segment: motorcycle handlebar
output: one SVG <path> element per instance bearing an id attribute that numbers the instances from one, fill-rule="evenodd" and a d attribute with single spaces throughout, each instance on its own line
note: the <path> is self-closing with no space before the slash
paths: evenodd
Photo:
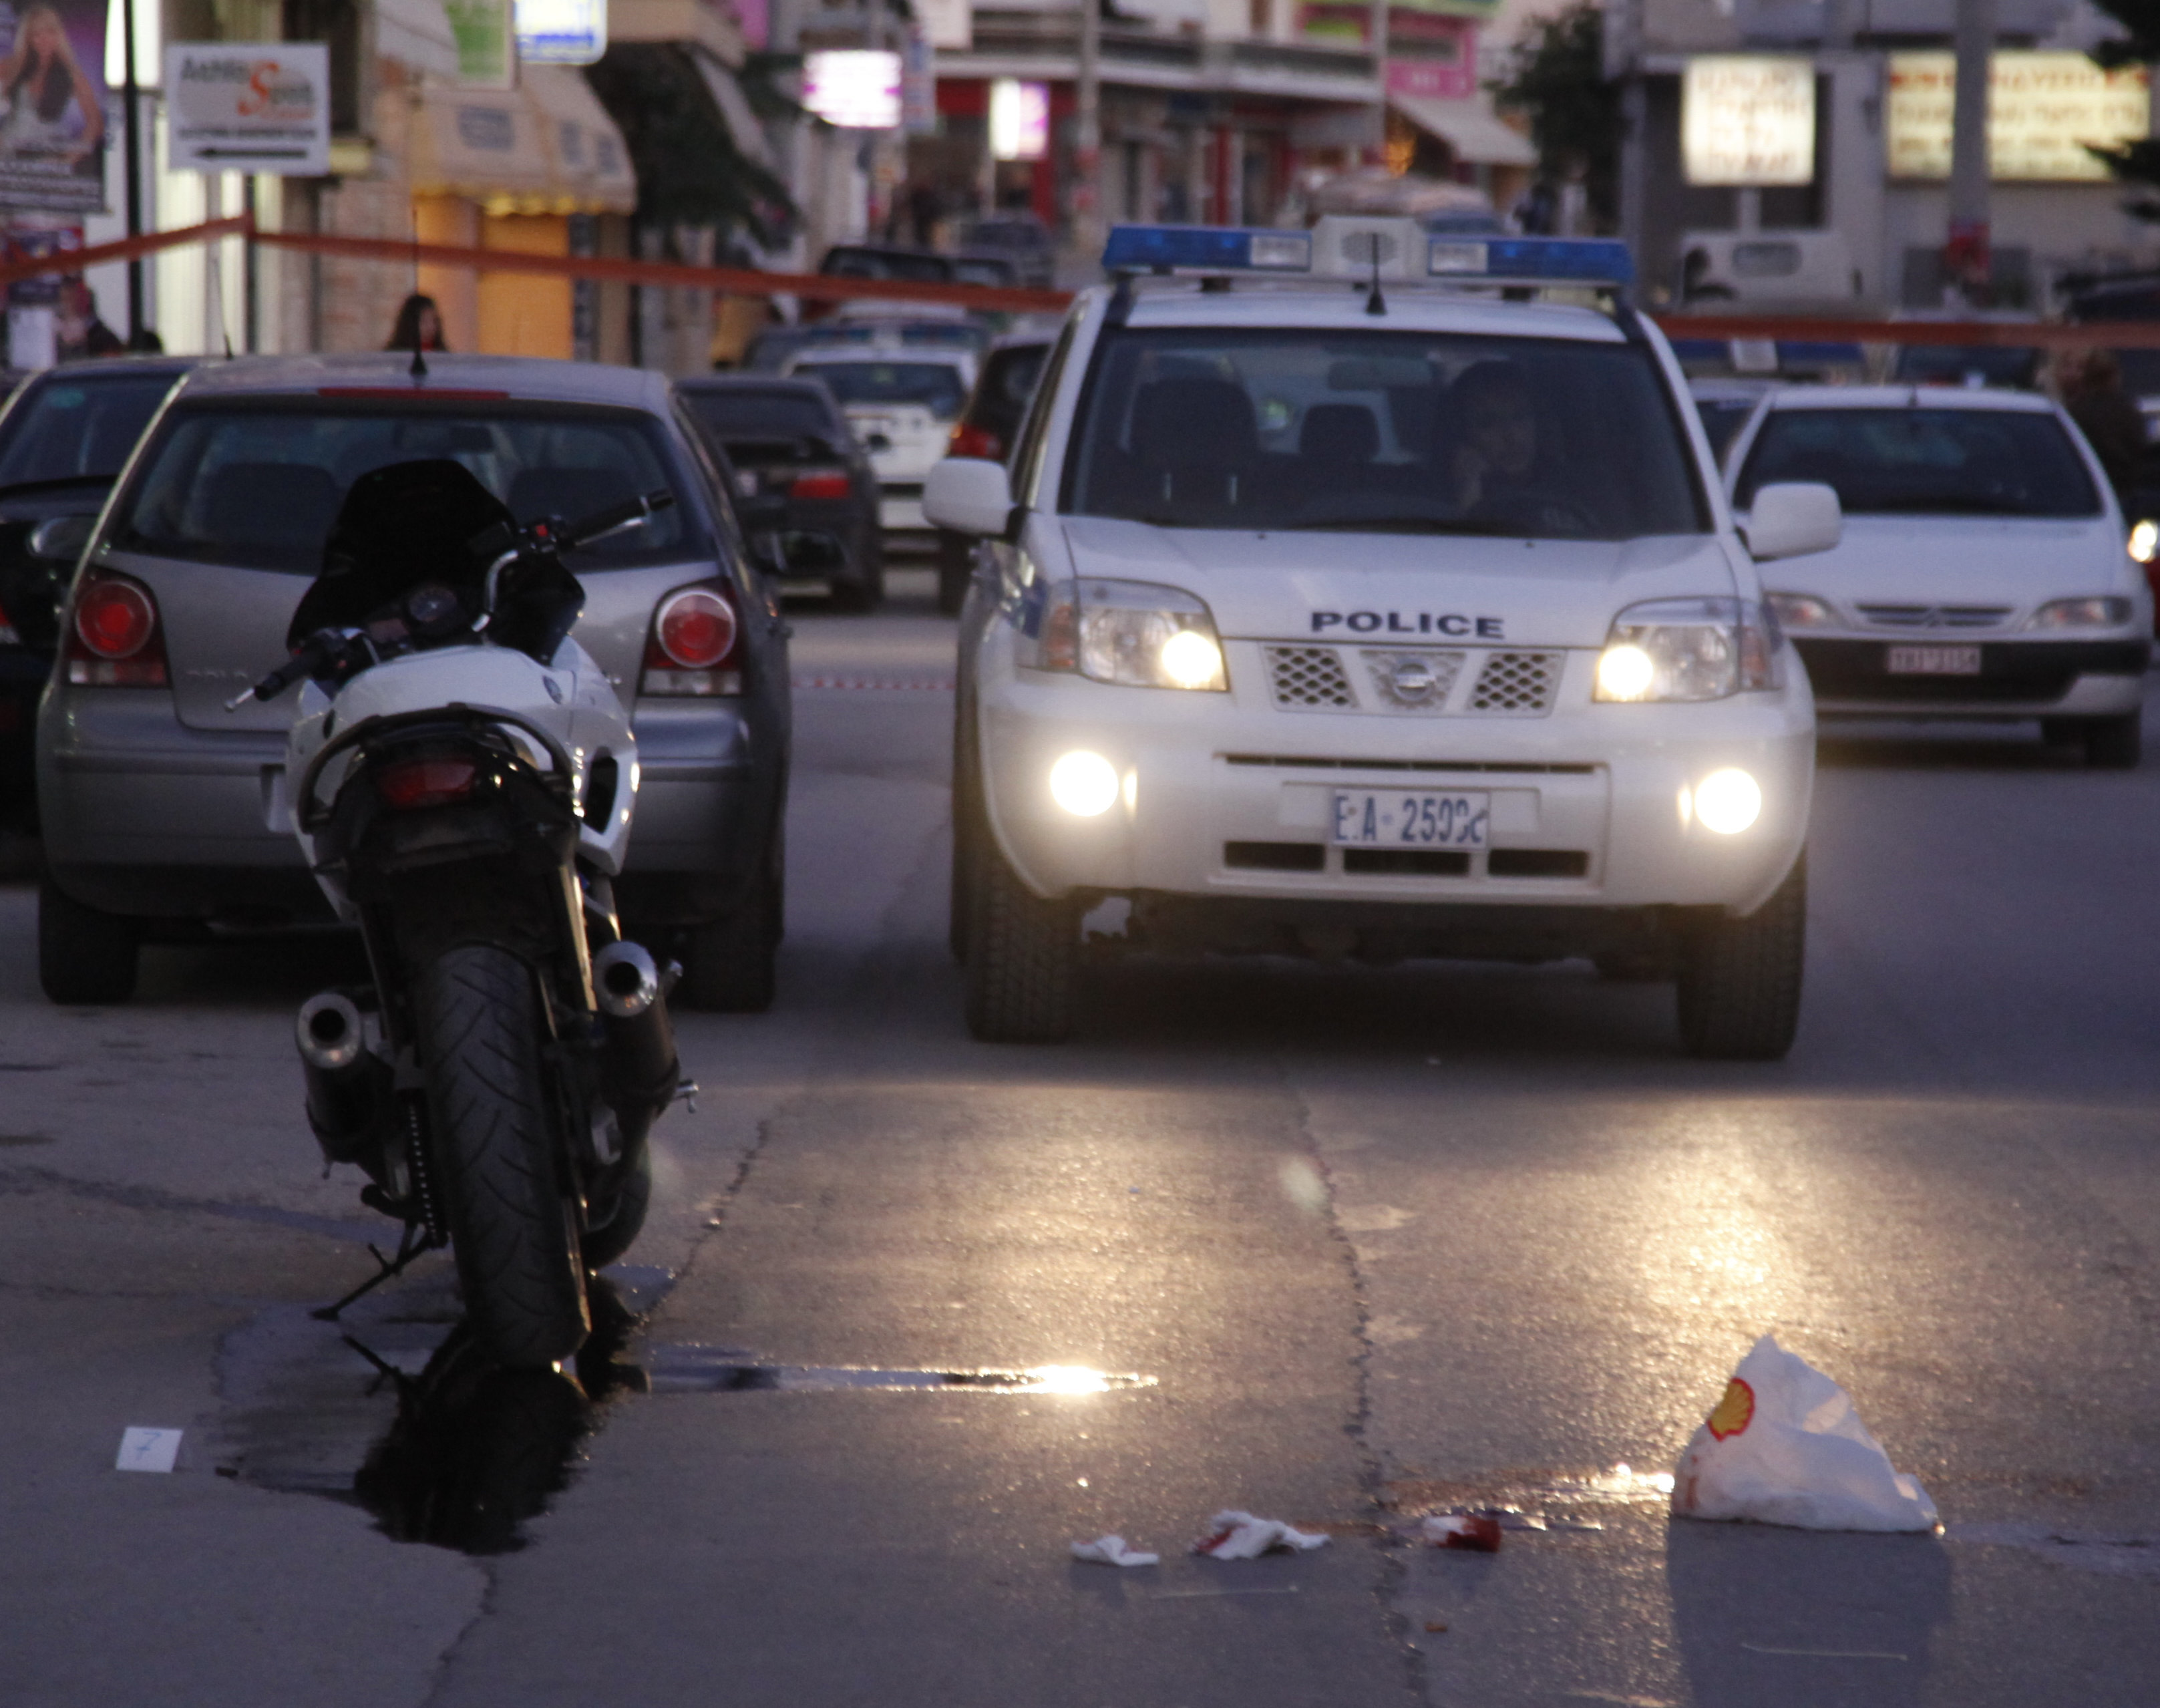
<path id="1" fill-rule="evenodd" d="M 227 713 L 236 712 L 250 700 L 272 701 L 296 683 L 315 673 L 343 644 L 343 637 L 333 631 L 324 631 L 308 639 L 285 663 L 274 669 L 226 704 Z"/>
<path id="2" fill-rule="evenodd" d="M 629 525 L 641 522 L 672 506 L 676 502 L 673 492 L 665 488 L 635 496 L 569 526 L 563 531 L 563 543 L 570 548 L 588 544 Z"/>

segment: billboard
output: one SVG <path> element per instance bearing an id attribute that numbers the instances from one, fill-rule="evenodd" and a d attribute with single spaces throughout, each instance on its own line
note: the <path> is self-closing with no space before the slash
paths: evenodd
<path id="1" fill-rule="evenodd" d="M 1695 186 L 1768 187 L 1809 184 L 1815 179 L 1816 74 L 1812 60 L 1792 57 L 1704 55 L 1688 60 L 1683 85 L 1682 149 L 1685 181 Z"/>
<path id="2" fill-rule="evenodd" d="M 867 48 L 844 48 L 802 55 L 802 104 L 834 128 L 845 131 L 890 131 L 900 128 L 900 55 Z"/>
<path id="3" fill-rule="evenodd" d="M 2081 52 L 2001 51 L 1991 58 L 1989 131 L 1990 175 L 1997 180 L 2102 181 L 2110 176 L 2105 165 L 2086 151 L 2085 144 L 2111 147 L 2147 137 L 2150 130 L 2151 100 L 2146 67 L 2104 72 Z M 1955 74 L 1954 55 L 1945 51 L 1891 54 L 1885 126 L 1889 174 L 1897 179 L 1946 179 L 1950 172 Z"/>
<path id="4" fill-rule="evenodd" d="M 608 36 L 607 0 L 515 0 L 515 28 L 518 60 L 522 63 L 581 65 L 596 63 L 606 52 Z"/>
<path id="5" fill-rule="evenodd" d="M 49 212 L 101 212 L 106 207 L 103 152 L 109 138 L 104 80 L 106 0 L 40 0 L 18 9 L 0 8 L 0 207 Z"/>
<path id="6" fill-rule="evenodd" d="M 166 49 L 164 86 L 169 112 L 170 165 L 175 169 L 235 171 L 288 176 L 320 176 L 327 173 L 330 140 L 329 49 L 324 43 L 170 43 Z"/>
<path id="7" fill-rule="evenodd" d="M 1048 152 L 1051 100 L 1048 84 L 1000 77 L 991 82 L 989 98 L 988 127 L 991 154 L 995 160 L 1031 161 L 1043 158 Z"/>

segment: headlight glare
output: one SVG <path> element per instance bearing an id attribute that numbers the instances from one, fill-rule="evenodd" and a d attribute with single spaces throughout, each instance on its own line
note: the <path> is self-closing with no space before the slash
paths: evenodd
<path id="1" fill-rule="evenodd" d="M 1626 609 L 1614 620 L 1597 671 L 1593 698 L 1602 701 L 1707 702 L 1742 691 L 1773 688 L 1779 685 L 1778 658 L 1783 638 L 1773 614 L 1751 602 L 1726 597 L 1651 600 Z"/>
<path id="2" fill-rule="evenodd" d="M 1223 661 L 1220 646 L 1212 636 L 1195 629 L 1185 628 L 1172 634 L 1162 643 L 1158 657 L 1159 670 L 1177 688 L 1195 690 L 1217 689 L 1222 686 Z"/>
<path id="3" fill-rule="evenodd" d="M 2092 596 L 2054 600 L 2038 609 L 2029 626 L 2035 629 L 2058 629 L 2119 626 L 2129 620 L 2132 606 L 2127 599 Z"/>
<path id="4" fill-rule="evenodd" d="M 2126 544 L 2127 553 L 2134 560 L 2142 564 L 2149 564 L 2160 556 L 2160 523 L 2150 519 L 2140 519 L 2131 529 Z"/>
<path id="5" fill-rule="evenodd" d="M 1077 582 L 1031 587 L 1017 615 L 1020 636 L 1015 660 L 1024 667 L 1075 672 L 1097 681 L 1119 685 L 1219 692 L 1228 689 L 1223 650 L 1206 603 L 1179 589 L 1154 584 L 1090 579 Z"/>
<path id="6" fill-rule="evenodd" d="M 1049 773 L 1049 787 L 1053 800 L 1063 810 L 1078 818 L 1098 817 L 1115 803 L 1121 791 L 1121 779 L 1112 763 L 1099 754 L 1083 750 L 1066 753 L 1053 764 Z"/>
<path id="7" fill-rule="evenodd" d="M 1760 786 L 1747 771 L 1737 768 L 1725 768 L 1702 778 L 1693 792 L 1694 817 L 1711 832 L 1726 835 L 1737 834 L 1751 828 L 1760 817 L 1763 799 Z"/>

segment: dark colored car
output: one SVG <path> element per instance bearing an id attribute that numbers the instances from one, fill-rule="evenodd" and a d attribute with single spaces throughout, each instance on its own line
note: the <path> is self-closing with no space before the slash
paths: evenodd
<path id="1" fill-rule="evenodd" d="M 977 253 L 951 254 L 897 245 L 858 243 L 833 246 L 820 262 L 819 273 L 828 277 L 1013 288 L 1020 283 L 1017 267 L 1004 256 Z M 830 313 L 829 308 L 813 304 L 810 314 Z"/>
<path id="2" fill-rule="evenodd" d="M 1022 285 L 1046 288 L 1053 283 L 1054 242 L 1047 226 L 1033 212 L 1016 211 L 986 216 L 968 222 L 962 230 L 958 243 L 964 256 L 988 255 L 1009 260 Z"/>
<path id="3" fill-rule="evenodd" d="M 950 435 L 948 454 L 1002 461 L 1007 458 L 1027 407 L 1033 396 L 1052 340 L 1048 335 L 1026 335 L 1000 341 L 987 353 L 968 402 Z M 948 530 L 939 530 L 938 609 L 946 615 L 957 615 L 963 603 L 973 562 L 973 541 Z"/>
<path id="4" fill-rule="evenodd" d="M 30 830 L 35 825 L 34 732 L 36 709 L 58 645 L 57 597 L 74 568 L 72 552 L 64 559 L 39 558 L 30 547 L 39 525 L 60 517 L 95 517 L 145 427 L 176 379 L 195 364 L 193 358 L 147 358 L 72 364 L 29 376 L 0 413 L 0 828 Z"/>
<path id="5" fill-rule="evenodd" d="M 784 500 L 785 513 L 777 524 L 787 579 L 814 578 L 828 581 L 836 606 L 857 612 L 875 609 L 883 595 L 884 548 L 879 516 L 880 484 L 866 454 L 829 391 L 818 381 L 746 373 L 679 381 L 676 391 L 704 436 L 733 470 L 739 501 L 765 496 Z"/>

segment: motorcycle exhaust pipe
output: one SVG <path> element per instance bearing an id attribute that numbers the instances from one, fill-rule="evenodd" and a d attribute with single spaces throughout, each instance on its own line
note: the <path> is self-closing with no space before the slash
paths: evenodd
<path id="1" fill-rule="evenodd" d="M 330 990 L 307 999 L 296 1019 L 296 1041 L 306 1082 L 306 1104 L 310 1124 L 328 1159 L 334 1161 L 354 1160 L 377 1123 L 380 1071 L 376 1061 L 366 1049 L 359 1009 L 350 998 Z"/>
<path id="2" fill-rule="evenodd" d="M 632 941 L 610 944 L 594 957 L 592 967 L 595 995 L 602 1013 L 607 1042 L 605 1072 L 610 1102 L 621 1110 L 646 1109 L 657 1112 L 673 1097 L 680 1082 L 679 1062 L 660 973 L 647 950 Z"/>

